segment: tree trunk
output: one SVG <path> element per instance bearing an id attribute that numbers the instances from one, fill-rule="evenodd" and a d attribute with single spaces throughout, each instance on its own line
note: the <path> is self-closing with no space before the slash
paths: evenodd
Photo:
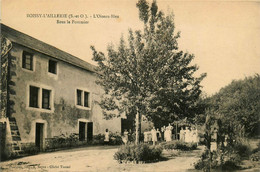
<path id="1" fill-rule="evenodd" d="M 140 140 L 141 130 L 141 116 L 139 112 L 137 110 L 136 119 L 136 136 L 135 143 L 136 145 L 139 144 Z"/>

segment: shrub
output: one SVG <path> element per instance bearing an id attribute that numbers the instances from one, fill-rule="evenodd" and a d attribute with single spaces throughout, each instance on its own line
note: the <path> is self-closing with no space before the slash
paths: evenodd
<path id="1" fill-rule="evenodd" d="M 163 142 L 159 144 L 161 145 L 163 149 L 170 150 L 176 149 L 176 145 L 175 142 Z"/>
<path id="2" fill-rule="evenodd" d="M 97 134 L 99 135 L 95 135 L 94 134 L 93 139 L 91 142 L 92 145 L 103 145 L 104 143 L 105 135 L 103 134 Z"/>
<path id="3" fill-rule="evenodd" d="M 254 161 L 260 161 L 260 151 L 253 153 L 250 157 L 251 160 Z"/>
<path id="4" fill-rule="evenodd" d="M 121 135 L 117 133 L 110 133 L 109 138 L 110 138 L 109 143 L 111 145 L 121 145 L 123 143 Z M 90 144 L 95 145 L 103 145 L 104 143 L 105 135 L 103 134 L 97 134 L 99 135 L 95 135 L 94 134 L 93 139 L 90 143 Z"/>
<path id="5" fill-rule="evenodd" d="M 194 165 L 195 169 L 200 170 L 206 171 L 210 171 L 210 169 L 215 169 L 218 171 L 226 170 L 229 171 L 233 170 L 237 170 L 240 168 L 241 158 L 241 157 L 235 149 L 235 147 L 226 147 L 219 150 L 210 152 L 209 150 L 205 150 L 198 162 L 197 161 Z"/>
<path id="6" fill-rule="evenodd" d="M 78 134 L 74 134 L 74 133 L 68 136 L 63 135 L 63 134 L 59 136 L 54 136 L 56 137 L 46 139 L 46 148 L 47 150 L 50 149 L 65 148 L 76 147 L 84 145 L 88 144 L 87 143 L 87 141 L 79 141 Z"/>
<path id="7" fill-rule="evenodd" d="M 27 144 L 23 144 L 21 148 L 21 149 L 23 152 L 23 153 L 31 155 L 34 155 L 39 153 L 39 148 L 34 145 L 36 144 L 32 143 L 25 143 Z"/>
<path id="8" fill-rule="evenodd" d="M 257 148 L 253 149 L 252 152 L 253 153 L 259 152 L 260 150 L 260 140 L 257 144 Z"/>
<path id="9" fill-rule="evenodd" d="M 233 148 L 236 153 L 242 158 L 248 158 L 252 153 L 251 149 L 248 144 L 242 143 L 238 143 L 234 144 Z"/>
<path id="10" fill-rule="evenodd" d="M 210 161 L 209 152 L 210 154 L 209 150 L 205 150 L 202 154 L 200 159 L 199 160 L 199 161 L 194 164 L 195 169 L 199 170 L 208 171 L 210 170 Z"/>
<path id="11" fill-rule="evenodd" d="M 237 170 L 241 168 L 240 167 L 235 161 L 229 160 L 227 161 L 225 161 L 222 166 L 221 169 L 227 171 Z"/>
<path id="12" fill-rule="evenodd" d="M 188 143 L 180 141 L 173 141 L 169 142 L 165 142 L 161 143 L 161 145 L 164 149 L 168 149 L 172 150 L 173 149 L 177 149 L 185 151 L 195 150 L 197 148 L 197 144 L 195 143 Z"/>
<path id="13" fill-rule="evenodd" d="M 9 145 L 4 145 L 4 147 L 1 147 L 1 151 L 0 149 L 1 154 L 0 161 L 3 160 L 7 160 L 7 159 L 15 157 L 15 156 L 12 151 L 10 143 Z"/>
<path id="14" fill-rule="evenodd" d="M 119 145 L 123 144 L 122 138 L 120 134 L 116 133 L 111 133 L 110 135 L 110 139 L 109 144 L 112 145 Z"/>
<path id="15" fill-rule="evenodd" d="M 114 155 L 114 159 L 118 161 L 119 163 L 126 162 L 138 162 L 136 163 L 143 162 L 150 162 L 159 160 L 161 157 L 162 152 L 162 148 L 159 146 L 150 146 L 147 144 L 143 144 L 143 143 L 138 145 L 132 144 L 130 144 L 122 145 Z"/>

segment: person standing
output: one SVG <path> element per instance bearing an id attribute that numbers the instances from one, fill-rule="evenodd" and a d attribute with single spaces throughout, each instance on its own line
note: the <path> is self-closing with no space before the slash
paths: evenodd
<path id="1" fill-rule="evenodd" d="M 153 145 L 155 145 L 157 141 L 157 132 L 154 126 L 152 130 L 151 129 L 152 139 Z"/>
<path id="2" fill-rule="evenodd" d="M 170 123 L 169 123 L 168 127 L 167 127 L 169 131 L 167 132 L 169 132 L 168 135 L 169 135 L 168 138 L 169 136 L 168 141 L 172 141 L 172 132 L 173 128 Z"/>
<path id="3" fill-rule="evenodd" d="M 184 132 L 185 132 L 183 128 L 184 127 L 181 127 L 180 134 L 180 141 L 184 142 L 184 137 L 185 139 Z"/>
<path id="4" fill-rule="evenodd" d="M 148 133 L 146 130 L 144 133 L 144 141 L 145 143 L 149 142 L 149 139 L 148 136 L 149 138 Z"/>
<path id="5" fill-rule="evenodd" d="M 105 137 L 104 142 L 107 146 L 109 143 L 109 132 L 107 128 L 105 131 Z"/>
<path id="6" fill-rule="evenodd" d="M 170 139 L 170 132 L 168 127 L 166 127 L 165 136 L 165 138 L 166 142 L 172 141 Z"/>
<path id="7" fill-rule="evenodd" d="M 157 137 L 157 141 L 160 141 L 161 139 L 161 134 L 158 128 L 157 127 L 156 133 Z"/>
<path id="8" fill-rule="evenodd" d="M 165 126 L 164 126 L 162 127 L 161 128 L 161 140 L 164 141 L 165 141 L 165 129 L 166 131 Z"/>
<path id="9" fill-rule="evenodd" d="M 128 142 L 128 134 L 129 134 L 127 130 L 125 129 L 124 133 L 122 134 L 124 135 L 123 137 L 123 141 L 126 145 Z"/>

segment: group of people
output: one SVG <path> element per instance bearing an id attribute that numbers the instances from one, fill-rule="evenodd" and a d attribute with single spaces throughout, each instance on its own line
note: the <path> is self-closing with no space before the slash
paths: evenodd
<path id="1" fill-rule="evenodd" d="M 147 142 L 152 142 L 154 146 L 158 141 L 164 141 L 169 142 L 173 140 L 173 125 L 172 127 L 170 123 L 167 127 L 163 126 L 159 131 L 159 128 L 155 129 L 155 127 L 153 127 L 151 131 L 148 131 L 144 132 L 144 142 L 149 143 Z M 186 126 L 184 130 L 183 127 L 182 127 L 180 131 L 179 136 L 180 141 L 187 142 L 191 142 L 198 143 L 199 141 L 198 132 L 196 128 L 195 127 L 191 128 Z M 132 134 L 125 130 L 122 137 L 122 140 L 125 144 L 129 142 L 129 136 Z M 107 143 L 109 142 L 109 133 L 108 129 L 106 129 L 104 142 Z M 175 136 L 175 139 L 177 139 L 177 136 Z"/>
<path id="2" fill-rule="evenodd" d="M 180 140 L 184 142 L 193 142 L 198 143 L 199 141 L 198 132 L 196 128 L 195 127 L 191 128 L 185 127 L 185 129 L 181 128 L 180 133 Z"/>
<path id="3" fill-rule="evenodd" d="M 172 136 L 173 126 L 172 126 L 169 124 L 166 128 L 165 126 L 161 127 L 161 130 L 160 130 L 157 128 L 156 130 L 154 126 L 151 131 L 148 131 L 144 132 L 144 142 L 150 142 L 152 141 L 154 145 L 155 145 L 157 141 L 172 141 Z"/>
<path id="4" fill-rule="evenodd" d="M 177 135 L 174 135 L 173 132 L 173 126 L 172 126 L 169 124 L 166 128 L 165 126 L 161 127 L 161 131 L 157 128 L 156 130 L 154 126 L 151 131 L 148 131 L 144 132 L 144 142 L 153 142 L 153 145 L 155 145 L 157 141 L 164 141 L 168 142 L 173 140 L 174 139 L 178 139 Z M 198 132 L 196 128 L 195 127 L 191 128 L 186 126 L 184 130 L 183 127 L 182 127 L 180 131 L 179 136 L 180 141 L 187 142 L 191 142 L 198 143 L 199 141 Z"/>

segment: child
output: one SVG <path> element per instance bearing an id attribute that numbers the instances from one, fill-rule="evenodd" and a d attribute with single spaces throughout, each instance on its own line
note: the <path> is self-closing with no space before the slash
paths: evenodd
<path id="1" fill-rule="evenodd" d="M 105 137 L 104 142 L 107 146 L 109 142 L 109 132 L 107 128 L 105 132 Z"/>

